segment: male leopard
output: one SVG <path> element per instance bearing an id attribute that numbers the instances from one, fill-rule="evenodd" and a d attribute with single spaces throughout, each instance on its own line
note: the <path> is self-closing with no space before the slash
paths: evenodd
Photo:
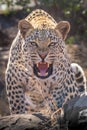
<path id="1" fill-rule="evenodd" d="M 18 33 L 12 44 L 10 51 L 8 63 L 5 77 L 6 83 L 6 87 L 9 104 L 11 114 L 18 114 L 25 113 L 32 109 L 37 109 L 37 104 L 35 100 L 32 100 L 32 95 L 36 96 L 37 95 L 39 96 L 38 97 L 43 99 L 46 104 L 50 107 L 51 112 L 55 112 L 57 109 L 62 108 L 67 101 L 74 97 L 78 96 L 85 91 L 86 81 L 84 74 L 80 68 L 79 65 L 75 64 L 71 64 L 70 60 L 67 53 L 65 44 L 65 40 L 70 29 L 70 25 L 68 21 L 61 21 L 57 23 L 49 14 L 42 10 L 38 9 L 34 11 L 24 19 L 19 21 L 18 27 L 19 29 Z"/>

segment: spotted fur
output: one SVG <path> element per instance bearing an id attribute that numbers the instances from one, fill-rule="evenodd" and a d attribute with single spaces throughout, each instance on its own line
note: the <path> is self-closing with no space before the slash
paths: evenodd
<path id="1" fill-rule="evenodd" d="M 81 66 L 80 66 L 76 63 L 72 63 L 71 65 L 73 72 L 74 70 L 76 81 L 78 84 L 78 88 L 81 93 L 85 92 L 86 90 L 86 78 L 83 70 Z"/>
<path id="2" fill-rule="evenodd" d="M 47 13 L 44 11 L 39 9 L 34 11 L 30 14 L 24 19 L 20 21 L 18 25 L 19 29 L 18 33 L 12 44 L 10 51 L 8 64 L 7 67 L 5 79 L 6 81 L 6 87 L 8 98 L 10 110 L 11 114 L 24 113 L 29 111 L 33 109 L 38 111 L 37 106 L 36 100 L 36 96 L 37 94 L 39 98 L 42 98 L 45 103 L 43 104 L 48 104 L 48 105 L 53 113 L 55 111 L 59 108 L 63 108 L 63 105 L 69 100 L 81 94 L 79 88 L 78 78 L 77 74 L 78 76 L 76 69 L 78 68 L 77 65 L 75 70 L 75 66 L 73 67 L 71 63 L 67 53 L 65 44 L 65 40 L 70 29 L 70 25 L 69 22 L 65 21 L 61 21 L 58 23 Z M 83 86 L 83 90 L 85 87 L 85 81 L 82 80 L 81 82 Z M 84 80 L 84 75 L 82 75 L 82 76 Z"/>

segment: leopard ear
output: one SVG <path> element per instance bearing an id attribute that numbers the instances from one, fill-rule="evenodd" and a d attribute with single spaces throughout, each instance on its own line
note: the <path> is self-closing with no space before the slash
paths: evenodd
<path id="1" fill-rule="evenodd" d="M 57 30 L 61 33 L 63 39 L 65 40 L 69 31 L 70 31 L 70 23 L 67 21 L 61 21 L 57 24 L 56 29 Z"/>
<path id="2" fill-rule="evenodd" d="M 33 29 L 32 25 L 24 19 L 22 20 L 20 20 L 18 24 L 18 27 L 23 37 L 25 37 L 26 34 L 28 30 L 29 30 Z"/>

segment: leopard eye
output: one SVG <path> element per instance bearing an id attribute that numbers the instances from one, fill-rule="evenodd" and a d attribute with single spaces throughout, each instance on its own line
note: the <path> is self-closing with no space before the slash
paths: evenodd
<path id="1" fill-rule="evenodd" d="M 38 47 L 37 43 L 33 42 L 30 42 L 31 45 L 35 47 Z"/>
<path id="2" fill-rule="evenodd" d="M 48 47 L 52 47 L 56 45 L 58 43 L 56 42 L 51 42 L 48 46 Z"/>

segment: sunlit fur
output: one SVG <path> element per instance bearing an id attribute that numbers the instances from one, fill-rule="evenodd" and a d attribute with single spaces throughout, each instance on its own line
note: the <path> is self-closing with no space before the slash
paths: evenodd
<path id="1" fill-rule="evenodd" d="M 64 104 L 68 101 L 77 96 L 80 96 L 80 92 L 78 88 L 80 87 L 77 81 L 76 76 L 77 72 L 75 73 L 68 56 L 65 45 L 65 39 L 70 29 L 70 26 L 68 22 L 63 21 L 59 23 L 56 22 L 49 14 L 42 10 L 36 10 L 33 12 L 27 17 L 23 20 L 19 22 L 19 30 L 17 35 L 12 44 L 10 51 L 8 63 L 5 76 L 6 85 L 6 89 L 8 97 L 9 105 L 11 114 L 15 114 L 29 112 L 33 109 L 35 110 L 33 111 L 38 111 L 39 107 L 37 106 L 39 106 L 36 99 L 39 97 L 38 100 L 42 98 L 43 99 L 43 103 L 44 105 L 48 104 L 52 113 L 56 111 L 59 108 L 63 108 Z M 52 69 L 52 73 L 48 76 L 44 78 L 37 77 L 34 72 L 34 64 L 38 65 L 37 64 L 41 62 L 44 60 L 44 63 L 51 64 L 53 68 Z M 65 28 L 64 32 L 62 32 L 64 27 L 66 27 Z M 84 84 L 82 80 L 81 82 L 83 83 L 83 89 L 85 82 Z M 44 54 L 45 56 L 43 60 L 43 58 Z"/>

